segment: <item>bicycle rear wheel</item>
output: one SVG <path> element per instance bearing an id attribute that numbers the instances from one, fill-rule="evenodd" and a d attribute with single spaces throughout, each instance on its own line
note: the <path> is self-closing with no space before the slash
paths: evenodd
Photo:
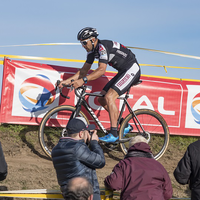
<path id="1" fill-rule="evenodd" d="M 61 106 L 56 107 L 47 112 L 45 116 L 43 118 L 40 124 L 39 129 L 38 135 L 40 144 L 43 150 L 47 156 L 51 157 L 51 152 L 53 148 L 58 142 L 64 130 L 72 114 L 76 109 L 74 106 L 65 105 L 61 105 Z M 82 111 L 80 111 L 79 116 L 81 116 L 85 118 L 88 124 L 89 124 L 89 121 L 85 115 Z"/>
<path id="2" fill-rule="evenodd" d="M 127 115 L 125 119 L 123 121 L 120 128 L 119 133 L 119 139 L 123 139 L 133 137 L 140 134 L 141 135 L 145 134 L 144 135 L 147 137 L 145 138 L 149 140 L 149 145 L 153 154 L 155 159 L 158 160 L 165 152 L 169 143 L 169 130 L 167 124 L 162 116 L 156 112 L 152 110 L 146 109 L 140 109 L 135 111 L 135 113 L 145 132 L 144 134 L 142 130 L 141 129 L 141 128 L 137 122 L 136 123 L 134 122 L 132 114 Z M 120 147 L 123 153 L 126 154 L 129 147 L 129 142 L 124 142 L 126 143 L 120 143 Z M 128 125 L 129 123 L 133 128 L 134 129 L 129 132 L 130 133 L 124 134 L 124 130 Z"/>

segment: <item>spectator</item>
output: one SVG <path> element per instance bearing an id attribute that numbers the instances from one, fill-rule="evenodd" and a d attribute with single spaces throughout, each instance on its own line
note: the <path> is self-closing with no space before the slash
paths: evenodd
<path id="1" fill-rule="evenodd" d="M 70 180 L 67 185 L 65 192 L 64 190 L 63 193 L 64 195 L 66 200 L 92 200 L 93 198 L 93 188 L 92 186 L 86 178 L 82 177 L 77 177 L 70 179 Z"/>
<path id="2" fill-rule="evenodd" d="M 82 177 L 86 177 L 92 185 L 94 194 L 93 195 L 93 200 L 100 200 L 100 191 L 97 177 L 95 169 L 104 167 L 105 163 L 105 160 L 102 148 L 99 146 L 98 141 L 97 130 L 94 130 L 95 126 L 91 125 L 87 126 L 85 119 L 81 117 L 76 117 L 69 121 L 66 128 L 67 130 L 67 137 L 62 137 L 52 151 L 52 158 L 55 170 L 56 170 L 58 182 L 61 188 L 61 191 L 64 191 L 70 179 L 81 176 Z M 92 137 L 89 133 L 89 131 L 93 131 Z M 89 143 L 90 149 L 86 144 L 87 140 Z"/>
<path id="3" fill-rule="evenodd" d="M 1 141 L 0 144 L 0 181 L 4 181 L 2 180 L 6 179 L 7 173 L 7 163 L 6 163 L 2 147 L 1 146 Z"/>
<path id="4" fill-rule="evenodd" d="M 174 172 L 174 176 L 178 183 L 183 184 L 181 185 L 189 184 L 189 187 L 191 191 L 191 200 L 196 200 L 200 199 L 200 140 L 197 141 L 189 145 L 184 155 L 180 161 L 179 162 Z"/>
<path id="5" fill-rule="evenodd" d="M 107 188 L 113 190 L 121 190 L 121 200 L 151 200 L 149 199 L 158 200 L 169 200 L 172 196 L 172 187 L 170 179 L 167 172 L 163 166 L 159 162 L 155 160 L 145 138 L 141 136 L 136 136 L 130 140 L 128 152 L 124 159 L 119 162 L 114 168 L 111 174 L 107 176 L 104 182 Z"/>

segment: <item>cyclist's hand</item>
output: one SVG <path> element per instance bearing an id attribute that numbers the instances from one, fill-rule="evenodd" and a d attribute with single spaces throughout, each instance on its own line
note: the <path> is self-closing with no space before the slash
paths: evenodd
<path id="1" fill-rule="evenodd" d="M 75 89 L 81 87 L 84 83 L 83 79 L 79 79 L 73 82 L 72 83 L 72 84 Z"/>
<path id="2" fill-rule="evenodd" d="M 99 138 L 97 134 L 97 130 L 94 130 L 92 136 L 91 135 L 91 140 L 95 140 L 99 141 Z M 92 131 L 91 130 L 91 132 L 92 132 Z"/>
<path id="3" fill-rule="evenodd" d="M 61 89 L 62 87 L 63 89 L 63 85 L 70 85 L 71 83 L 71 81 L 67 79 L 59 82 L 61 83 L 58 85 L 57 86 L 57 82 L 55 85 Z"/>

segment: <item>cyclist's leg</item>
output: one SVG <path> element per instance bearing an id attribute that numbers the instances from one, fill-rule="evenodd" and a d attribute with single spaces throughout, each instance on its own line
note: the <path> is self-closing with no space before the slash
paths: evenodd
<path id="1" fill-rule="evenodd" d="M 119 96 L 117 92 L 114 89 L 110 88 L 106 94 L 105 97 L 106 104 L 108 109 L 111 125 L 111 132 L 115 137 L 119 136 L 117 134 L 117 120 L 119 116 L 119 111 L 115 101 L 116 101 L 116 100 Z"/>
<path id="2" fill-rule="evenodd" d="M 120 75 L 119 72 L 115 77 L 108 82 L 101 92 L 102 95 L 104 95 L 103 97 L 99 97 L 98 100 L 101 105 L 108 111 L 111 123 L 111 129 L 110 127 L 111 133 L 106 136 L 98 138 L 102 141 L 109 142 L 114 142 L 118 139 L 117 128 L 117 121 L 119 113 L 118 109 L 116 105 L 115 101 L 118 97 L 119 96 L 117 92 L 110 87 L 118 80 L 118 79 Z M 110 138 L 111 137 L 113 138 Z"/>
<path id="3" fill-rule="evenodd" d="M 104 95 L 103 97 L 99 97 L 98 100 L 100 104 L 104 107 L 104 109 L 108 111 L 110 119 L 111 124 L 111 128 L 110 129 L 112 134 L 116 137 L 118 137 L 117 130 L 117 120 L 119 115 L 119 111 L 117 106 L 115 102 L 115 101 L 119 96 L 117 92 L 111 88 L 114 83 L 119 79 L 121 73 L 118 73 L 117 75 L 108 82 L 101 92 L 102 95 Z"/>
<path id="4" fill-rule="evenodd" d="M 134 82 L 138 82 L 140 76 L 140 72 L 139 67 L 135 62 L 135 65 L 132 65 L 128 70 L 124 70 L 121 72 L 117 74 L 119 75 L 115 77 L 115 80 L 111 86 L 111 87 L 105 95 L 105 100 L 107 105 L 111 123 L 111 134 L 112 134 L 116 137 L 118 136 L 117 131 L 117 120 L 119 116 L 119 110 L 115 102 L 118 97 L 126 92 L 131 86 Z"/>
<path id="5" fill-rule="evenodd" d="M 137 63 L 133 63 L 128 69 L 125 69 L 117 74 L 104 88 L 103 91 L 107 91 L 104 97 L 104 107 L 106 107 L 110 117 L 111 125 L 111 135 L 100 138 L 100 140 L 107 142 L 114 142 L 118 139 L 117 130 L 117 121 L 119 113 L 119 111 L 116 105 L 115 101 L 117 98 L 119 96 L 123 94 L 135 83 L 139 81 L 140 77 L 140 68 L 138 64 Z M 113 137 L 114 135 L 114 139 Z"/>
<path id="6" fill-rule="evenodd" d="M 104 91 L 103 89 L 100 94 L 104 96 L 100 97 L 98 97 L 98 101 L 102 107 L 104 107 L 105 110 L 108 111 L 108 108 L 104 97 L 106 93 L 105 89 Z"/>
<path id="7" fill-rule="evenodd" d="M 103 106 L 106 111 L 108 111 L 108 107 L 105 99 L 105 96 L 108 91 L 115 82 L 117 79 L 118 81 L 119 74 L 118 74 L 108 82 L 104 87 L 100 94 L 104 96 L 102 97 L 98 97 L 98 102 L 99 102 L 101 106 Z"/>

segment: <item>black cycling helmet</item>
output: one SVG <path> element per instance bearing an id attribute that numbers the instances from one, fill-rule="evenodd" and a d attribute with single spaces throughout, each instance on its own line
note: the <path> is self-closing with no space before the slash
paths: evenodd
<path id="1" fill-rule="evenodd" d="M 81 29 L 78 34 L 77 37 L 78 40 L 84 40 L 89 38 L 93 36 L 94 37 L 96 38 L 99 34 L 98 33 L 96 29 L 91 27 L 88 27 Z"/>

